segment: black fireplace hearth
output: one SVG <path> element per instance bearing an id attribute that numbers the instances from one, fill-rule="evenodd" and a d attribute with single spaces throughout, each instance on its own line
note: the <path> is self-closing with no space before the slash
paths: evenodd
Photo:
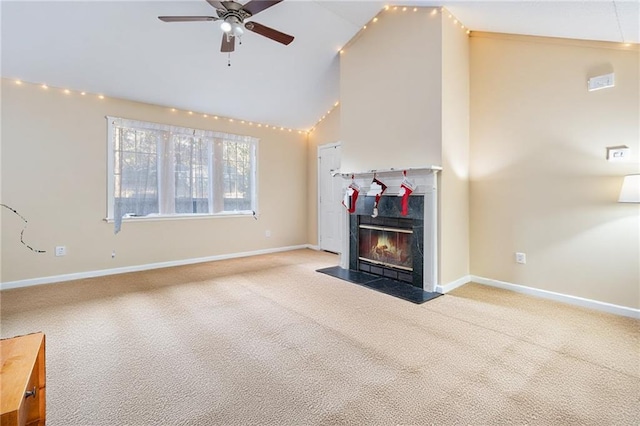
<path id="1" fill-rule="evenodd" d="M 410 284 L 362 272 L 345 269 L 335 266 L 316 270 L 319 272 L 348 282 L 366 287 L 382 293 L 390 295 L 416 304 L 420 304 L 436 298 L 442 295 L 441 293 L 431 292 L 425 291 Z"/>

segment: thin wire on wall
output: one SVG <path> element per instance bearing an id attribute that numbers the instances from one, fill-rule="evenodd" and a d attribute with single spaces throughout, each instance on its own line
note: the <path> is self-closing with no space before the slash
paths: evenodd
<path id="1" fill-rule="evenodd" d="M 24 217 L 16 210 L 4 204 L 0 204 L 0 206 L 4 207 L 9 210 L 11 211 L 19 217 L 21 218 L 24 223 L 24 227 L 20 233 L 20 242 L 27 247 L 27 248 L 36 253 L 46 253 L 46 251 L 44 250 L 39 250 L 32 247 L 25 242 L 23 238 L 25 230 L 26 230 L 28 222 L 25 217 Z"/>

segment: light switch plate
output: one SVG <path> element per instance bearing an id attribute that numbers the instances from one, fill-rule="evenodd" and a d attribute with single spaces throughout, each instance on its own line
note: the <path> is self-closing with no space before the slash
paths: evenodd
<path id="1" fill-rule="evenodd" d="M 593 91 L 613 87 L 615 86 L 615 82 L 614 73 L 610 73 L 604 75 L 593 77 L 588 80 L 588 91 Z"/>

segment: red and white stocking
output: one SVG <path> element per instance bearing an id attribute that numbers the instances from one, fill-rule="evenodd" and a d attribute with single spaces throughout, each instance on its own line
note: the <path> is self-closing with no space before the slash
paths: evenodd
<path id="1" fill-rule="evenodd" d="M 401 204 L 401 215 L 405 217 L 408 213 L 409 197 L 415 189 L 414 185 L 406 179 L 406 171 L 405 173 L 405 177 L 402 182 L 400 188 L 398 195 L 400 197 L 402 197 Z"/>
<path id="2" fill-rule="evenodd" d="M 374 218 L 378 216 L 378 204 L 383 193 L 386 191 L 387 187 L 385 184 L 380 181 L 374 176 L 371 188 L 374 192 L 375 196 L 375 200 L 374 204 L 372 217 Z"/>
<path id="3" fill-rule="evenodd" d="M 359 195 L 361 189 L 353 179 L 352 182 L 346 190 L 345 193 L 342 204 L 345 206 L 350 214 L 355 212 L 357 199 Z"/>

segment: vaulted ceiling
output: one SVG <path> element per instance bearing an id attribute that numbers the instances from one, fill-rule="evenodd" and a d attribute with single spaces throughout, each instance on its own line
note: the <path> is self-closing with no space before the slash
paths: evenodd
<path id="1" fill-rule="evenodd" d="M 220 52 L 221 32 L 219 22 L 163 23 L 156 17 L 166 15 L 194 15 L 215 16 L 215 9 L 204 0 L 176 1 L 4 1 L 0 3 L 2 31 L 1 68 L 2 77 L 171 107 L 190 111 L 213 114 L 298 129 L 309 129 L 339 98 L 339 50 L 386 5 L 444 6 L 472 31 L 483 31 L 631 43 L 640 43 L 640 7 L 637 1 L 612 0 L 606 1 L 363 1 L 285 0 L 257 14 L 252 20 L 296 37 L 288 47 L 248 31 L 231 55 Z"/>

